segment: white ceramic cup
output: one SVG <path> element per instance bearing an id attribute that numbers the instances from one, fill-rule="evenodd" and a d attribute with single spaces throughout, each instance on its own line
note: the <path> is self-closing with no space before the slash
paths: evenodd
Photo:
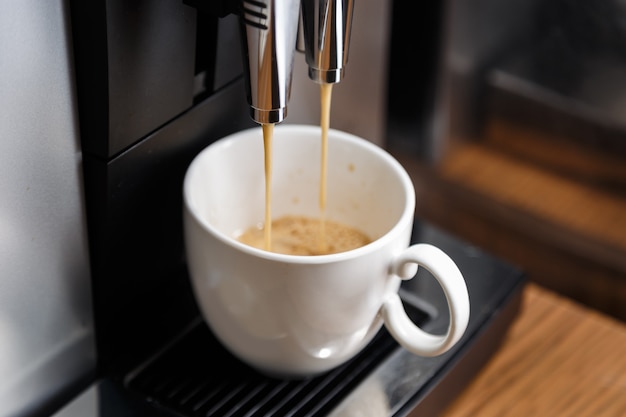
<path id="1" fill-rule="evenodd" d="M 328 139 L 328 180 L 326 218 L 356 227 L 373 239 L 372 243 L 347 252 L 316 256 L 298 256 L 273 253 L 251 247 L 236 240 L 235 236 L 252 226 L 263 223 L 265 214 L 265 185 L 263 136 L 260 127 L 233 134 L 208 146 L 190 164 L 184 180 L 184 222 L 186 252 L 194 293 L 205 320 L 221 343 L 243 361 L 266 374 L 288 377 L 310 376 L 333 368 L 350 359 L 363 349 L 384 324 L 401 346 L 418 355 L 434 356 L 445 352 L 458 341 L 466 329 L 470 314 L 467 288 L 461 273 L 453 261 L 438 248 L 425 244 L 409 246 L 414 214 L 415 194 L 411 180 L 401 165 L 383 149 L 361 138 L 331 129 Z M 272 213 L 274 219 L 286 215 L 320 216 L 319 200 L 321 148 L 321 129 L 315 126 L 281 125 L 275 127 L 273 142 Z M 404 311 L 398 292 L 401 280 L 413 278 L 418 265 L 425 267 L 436 278 L 443 289 L 449 305 L 450 321 L 447 333 L 440 335 L 429 334 L 413 324 Z"/>

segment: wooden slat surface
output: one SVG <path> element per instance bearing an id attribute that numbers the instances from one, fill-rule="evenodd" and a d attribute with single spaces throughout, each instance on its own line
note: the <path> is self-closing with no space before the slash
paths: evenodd
<path id="1" fill-rule="evenodd" d="M 626 417 L 626 325 L 534 285 L 530 284 L 525 291 L 522 313 L 511 328 L 502 347 L 473 382 L 445 413 L 444 417 L 566 416 L 579 417 Z"/>

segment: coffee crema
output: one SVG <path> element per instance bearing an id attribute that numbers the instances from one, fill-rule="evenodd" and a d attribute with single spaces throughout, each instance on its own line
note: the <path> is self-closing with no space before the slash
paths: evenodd
<path id="1" fill-rule="evenodd" d="M 303 216 L 290 215 L 279 218 L 271 222 L 272 236 L 271 252 L 292 255 L 317 256 L 344 252 L 367 245 L 371 240 L 367 235 L 359 230 L 341 223 L 328 220 L 324 222 L 325 234 L 325 240 L 322 244 L 319 239 L 321 223 L 318 218 Z M 238 237 L 239 242 L 261 249 L 265 249 L 265 228 L 251 227 Z"/>

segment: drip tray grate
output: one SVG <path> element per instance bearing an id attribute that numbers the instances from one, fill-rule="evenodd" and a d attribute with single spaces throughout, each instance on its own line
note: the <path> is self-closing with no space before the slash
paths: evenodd
<path id="1" fill-rule="evenodd" d="M 386 358 L 399 347 L 384 327 L 363 351 L 349 362 L 322 375 L 302 380 L 285 380 L 270 378 L 259 373 L 237 359 L 218 342 L 202 321 L 179 341 L 154 360 L 128 381 L 129 388 L 144 397 L 155 406 L 167 409 L 180 415 L 192 417 L 201 416 L 247 417 L 276 416 L 309 417 L 326 415 Z M 428 318 L 427 314 L 411 305 L 405 304 L 407 312 L 416 323 L 423 325 Z"/>

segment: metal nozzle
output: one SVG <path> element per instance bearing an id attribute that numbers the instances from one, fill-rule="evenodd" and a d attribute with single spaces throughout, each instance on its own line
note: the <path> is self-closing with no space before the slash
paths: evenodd
<path id="1" fill-rule="evenodd" d="M 291 86 L 293 63 L 295 53 L 300 5 L 300 0 L 242 0 L 242 8 L 240 16 L 244 54 L 248 58 L 244 60 L 248 101 L 251 107 L 251 116 L 257 123 L 281 123 L 286 116 Z"/>
<path id="2" fill-rule="evenodd" d="M 353 11 L 354 0 L 302 0 L 302 17 L 306 60 L 309 67 L 309 78 L 318 83 L 336 83 L 342 80 L 344 68 L 347 62 Z"/>

